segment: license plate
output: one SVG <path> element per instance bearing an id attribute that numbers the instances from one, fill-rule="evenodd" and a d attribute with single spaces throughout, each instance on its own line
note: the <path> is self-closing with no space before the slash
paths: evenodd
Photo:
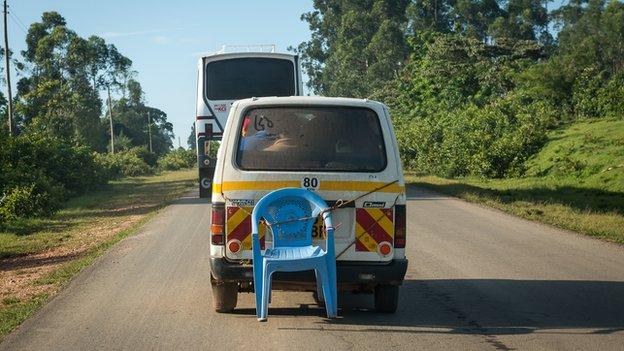
<path id="1" fill-rule="evenodd" d="M 326 233 L 323 220 L 322 220 L 321 216 L 319 216 L 313 226 L 312 234 L 312 238 L 315 239 L 326 239 Z"/>

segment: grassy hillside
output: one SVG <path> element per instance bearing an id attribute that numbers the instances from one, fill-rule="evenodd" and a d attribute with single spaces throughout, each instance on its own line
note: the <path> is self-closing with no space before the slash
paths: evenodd
<path id="1" fill-rule="evenodd" d="M 549 141 L 538 154 L 527 162 L 527 175 L 537 177 L 548 177 L 560 180 L 572 181 L 581 187 L 585 187 L 620 192 L 624 192 L 624 120 L 597 120 L 576 123 L 550 134 Z"/>
<path id="2" fill-rule="evenodd" d="M 464 178 L 451 180 L 435 177 L 424 177 L 408 176 L 408 180 L 414 184 L 463 198 L 469 201 L 485 204 L 522 217 L 624 244 L 624 121 L 620 120 L 579 121 L 549 134 L 549 140 L 542 150 L 527 162 L 527 176 L 522 178 L 498 179 Z"/>

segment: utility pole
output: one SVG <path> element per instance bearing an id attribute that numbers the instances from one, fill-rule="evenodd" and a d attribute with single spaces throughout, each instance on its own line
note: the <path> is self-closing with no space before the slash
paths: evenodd
<path id="1" fill-rule="evenodd" d="M 151 154 L 153 151 L 152 143 L 151 126 L 151 116 L 149 110 L 147 114 L 148 118 L 148 127 L 149 145 L 149 150 Z"/>
<path id="2" fill-rule="evenodd" d="M 110 92 L 110 88 L 111 87 L 107 86 L 108 98 L 109 112 L 110 120 L 109 118 L 110 126 L 110 137 L 111 153 L 114 154 L 114 138 L 113 123 L 112 102 Z"/>
<path id="3" fill-rule="evenodd" d="M 10 76 L 9 57 L 8 31 L 7 16 L 8 13 L 7 8 L 7 0 L 4 0 L 3 4 L 4 24 L 4 45 L 5 67 L 6 77 L 8 97 L 8 109 L 7 113 L 8 119 L 9 134 L 13 136 L 13 111 L 12 96 Z"/>

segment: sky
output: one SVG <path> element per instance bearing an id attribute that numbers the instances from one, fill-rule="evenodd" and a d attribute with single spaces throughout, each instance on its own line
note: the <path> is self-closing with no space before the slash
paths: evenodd
<path id="1" fill-rule="evenodd" d="M 58 11 L 66 20 L 68 27 L 83 37 L 98 35 L 116 46 L 120 52 L 133 61 L 133 69 L 138 72 L 137 79 L 144 89 L 147 105 L 161 109 L 168 114 L 168 120 L 173 123 L 175 136 L 174 146 L 178 147 L 178 136 L 184 148 L 195 118 L 196 71 L 200 54 L 218 51 L 222 45 L 241 45 L 276 44 L 276 52 L 285 52 L 289 46 L 295 46 L 311 37 L 306 23 L 300 20 L 301 14 L 312 10 L 312 0 L 271 0 L 253 1 L 249 0 L 203 1 L 179 0 L 175 1 L 119 0 L 94 1 L 89 0 L 9 0 L 9 45 L 15 54 L 24 50 L 27 29 L 32 22 L 39 21 L 44 11 Z M 14 87 L 17 80 L 13 70 L 12 81 Z"/>

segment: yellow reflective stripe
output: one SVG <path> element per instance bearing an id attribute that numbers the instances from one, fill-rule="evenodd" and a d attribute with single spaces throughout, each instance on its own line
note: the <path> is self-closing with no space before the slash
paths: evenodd
<path id="1" fill-rule="evenodd" d="M 227 237 L 246 219 L 251 216 L 248 214 L 253 211 L 253 207 L 244 207 L 239 209 L 233 216 L 227 218 L 226 224 L 227 224 Z M 252 250 L 252 244 L 251 227 L 248 228 L 249 232 L 245 236 L 241 242 L 242 250 Z M 267 229 L 265 224 L 261 224 L 259 227 L 259 238 L 262 239 L 265 235 Z"/>
<path id="2" fill-rule="evenodd" d="M 227 232 L 228 237 L 232 232 L 232 231 L 238 227 L 241 222 L 245 220 L 248 216 L 249 215 L 242 210 L 243 209 L 238 209 L 234 214 L 233 216 L 228 217 L 226 222 Z"/>
<path id="3" fill-rule="evenodd" d="M 371 191 L 384 186 L 388 182 L 379 182 L 357 181 L 320 181 L 319 190 L 338 191 Z M 378 192 L 399 193 L 404 191 L 404 187 L 395 183 L 381 189 Z"/>
<path id="4" fill-rule="evenodd" d="M 357 237 L 359 242 L 360 242 L 366 247 L 367 251 L 371 252 L 375 252 L 377 249 L 377 243 L 373 237 L 367 232 L 365 230 L 359 223 L 356 223 L 356 239 Z"/>
<path id="5" fill-rule="evenodd" d="M 220 184 L 215 183 L 213 186 L 213 192 L 233 191 L 240 190 L 269 190 L 287 187 L 300 187 L 300 181 L 232 181 L 228 182 L 224 182 Z"/>
<path id="6" fill-rule="evenodd" d="M 393 237 L 394 231 L 394 225 L 392 220 L 386 215 L 385 210 L 379 209 L 365 209 L 374 220 L 380 219 L 377 222 L 384 231 L 391 237 Z"/>
<path id="7" fill-rule="evenodd" d="M 242 250 L 251 250 L 252 248 L 252 237 L 251 235 L 247 235 L 244 239 L 241 244 L 242 248 Z"/>
<path id="8" fill-rule="evenodd" d="M 250 233 L 245 238 L 242 242 L 242 246 L 243 250 L 252 250 L 252 242 L 251 229 L 251 225 L 249 229 Z M 263 223 L 262 222 L 259 226 L 259 239 L 262 239 L 265 235 L 267 228 L 265 224 Z M 252 213 L 253 209 L 253 207 L 244 207 L 244 208 L 248 213 Z"/>
<path id="9" fill-rule="evenodd" d="M 301 182 L 296 180 L 294 181 L 232 181 L 213 184 L 213 192 L 220 193 L 225 191 L 252 190 L 270 190 L 287 187 L 301 187 Z M 385 182 L 351 181 L 320 181 L 319 190 L 326 191 L 372 191 L 386 184 Z M 406 188 L 395 183 L 377 191 L 379 192 L 394 193 L 402 193 Z"/>

